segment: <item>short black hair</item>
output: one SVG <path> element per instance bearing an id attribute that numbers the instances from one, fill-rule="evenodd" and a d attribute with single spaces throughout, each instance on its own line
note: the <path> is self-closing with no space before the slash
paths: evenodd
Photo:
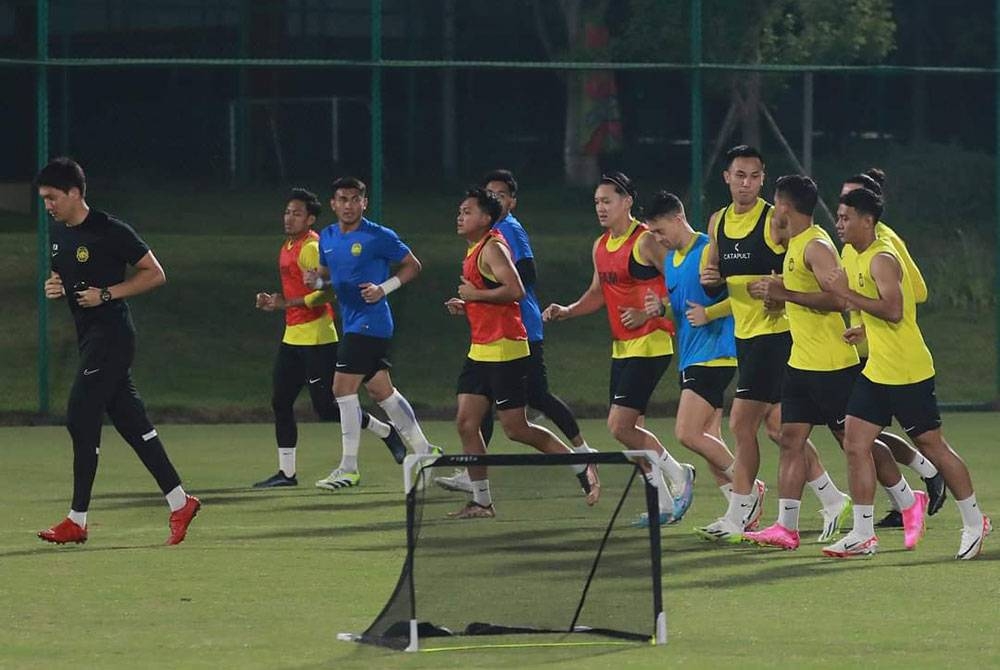
<path id="1" fill-rule="evenodd" d="M 859 187 L 864 188 L 880 196 L 882 195 L 882 188 L 881 184 L 867 173 L 861 173 L 854 175 L 845 180 L 845 183 L 858 185 Z"/>
<path id="2" fill-rule="evenodd" d="M 609 184 L 613 186 L 618 194 L 624 196 L 630 196 L 636 201 L 638 197 L 638 193 L 631 179 L 626 175 L 619 171 L 602 174 L 600 180 L 600 184 Z"/>
<path id="3" fill-rule="evenodd" d="M 672 216 L 684 211 L 683 203 L 678 196 L 670 192 L 664 190 L 660 190 L 653 194 L 652 200 L 648 206 L 644 208 L 643 215 L 645 220 L 650 220 L 665 216 Z"/>
<path id="4" fill-rule="evenodd" d="M 734 160 L 738 158 L 754 158 L 758 159 L 763 167 L 765 163 L 763 156 L 755 147 L 744 144 L 731 147 L 726 153 L 724 158 L 727 171 L 731 166 Z"/>
<path id="5" fill-rule="evenodd" d="M 355 190 L 359 191 L 362 197 L 366 197 L 367 187 L 363 181 L 353 176 L 344 176 L 333 181 L 332 186 L 332 193 L 336 194 L 336 191 L 342 189 Z"/>
<path id="6" fill-rule="evenodd" d="M 322 210 L 321 204 L 316 194 L 304 188 L 296 187 L 291 190 L 288 200 L 296 200 L 304 203 L 308 214 L 318 218 Z"/>
<path id="7" fill-rule="evenodd" d="M 884 189 L 886 177 L 885 171 L 876 167 L 872 167 L 864 171 L 864 174 L 877 182 L 880 187 Z"/>
<path id="8" fill-rule="evenodd" d="M 860 188 L 851 191 L 840 197 L 840 203 L 852 208 L 862 214 L 866 214 L 871 215 L 876 223 L 880 220 L 883 209 L 883 201 L 880 195 L 866 188 Z"/>
<path id="9" fill-rule="evenodd" d="M 480 185 L 485 187 L 491 182 L 495 181 L 504 183 L 508 188 L 512 197 L 516 197 L 518 188 L 517 182 L 511 171 L 506 169 L 495 169 L 485 174 L 482 179 Z"/>
<path id="10" fill-rule="evenodd" d="M 483 212 L 489 214 L 491 221 L 491 226 L 495 224 L 500 218 L 503 208 L 497 195 L 483 187 L 471 187 L 466 191 L 464 199 L 472 199 L 476 200 L 479 207 Z"/>
<path id="11" fill-rule="evenodd" d="M 803 175 L 785 175 L 776 180 L 775 189 L 776 194 L 780 194 L 783 199 L 787 199 L 798 213 L 812 217 L 818 200 L 818 189 L 816 183 L 811 177 Z"/>
<path id="12" fill-rule="evenodd" d="M 53 159 L 40 170 L 33 181 L 35 189 L 44 186 L 52 187 L 67 193 L 74 187 L 78 189 L 82 197 L 86 197 L 86 176 L 81 166 L 74 160 L 68 157 L 58 157 Z"/>

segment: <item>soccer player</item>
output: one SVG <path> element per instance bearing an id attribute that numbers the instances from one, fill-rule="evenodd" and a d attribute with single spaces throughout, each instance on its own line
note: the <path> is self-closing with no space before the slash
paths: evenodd
<path id="1" fill-rule="evenodd" d="M 286 325 L 273 368 L 272 397 L 279 468 L 277 473 L 255 484 L 255 488 L 296 486 L 296 449 L 298 434 L 294 411 L 294 403 L 303 387 L 307 385 L 314 410 L 321 420 L 339 422 L 340 415 L 332 390 L 338 338 L 331 301 L 334 296 L 330 290 L 313 290 L 304 284 L 304 272 L 317 269 L 319 262 L 318 234 L 312 229 L 322 208 L 317 196 L 308 190 L 296 188 L 292 190 L 284 211 L 283 221 L 286 238 L 279 252 L 280 292 L 256 294 L 256 307 L 267 312 L 283 310 Z M 384 440 L 398 464 L 405 458 L 405 447 L 395 428 L 364 412 L 361 425 Z"/>
<path id="2" fill-rule="evenodd" d="M 777 523 L 761 531 L 744 533 L 744 538 L 757 544 L 792 550 L 798 548 L 800 542 L 798 529 L 801 495 L 805 485 L 805 446 L 814 425 L 826 424 L 839 442 L 843 442 L 843 429 L 848 398 L 860 368 L 856 348 L 844 340 L 843 299 L 822 290 L 819 281 L 840 264 L 839 256 L 829 235 L 812 221 L 819 190 L 811 177 L 791 175 L 778 179 L 775 186 L 773 222 L 786 249 L 781 276 L 771 275 L 751 283 L 748 288 L 752 297 L 784 302 L 790 326 L 792 346 L 781 390 L 781 429 L 778 482 L 779 494 Z M 879 476 L 903 510 L 906 549 L 913 549 L 923 532 L 927 497 L 922 491 L 914 493 L 901 475 L 891 454 L 884 444 L 877 442 L 873 451 Z M 850 501 L 846 500 L 837 522 L 837 530 L 850 514 Z"/>
<path id="3" fill-rule="evenodd" d="M 422 268 L 420 262 L 394 231 L 371 221 L 362 215 L 367 206 L 366 185 L 359 179 L 347 176 L 333 181 L 331 206 L 338 220 L 319 233 L 320 263 L 318 270 L 304 273 L 305 282 L 316 290 L 332 285 L 341 308 L 343 339 L 339 344 L 332 389 L 340 412 L 343 451 L 340 464 L 327 477 L 316 482 L 317 487 L 333 491 L 356 486 L 360 483 L 358 460 L 362 421 L 362 413 L 357 393 L 362 384 L 385 412 L 406 443 L 415 453 L 425 454 L 436 448 L 429 444 L 408 401 L 393 385 L 389 374 L 388 347 L 395 326 L 386 296 L 417 276 Z M 391 264 L 399 264 L 397 274 L 390 276 L 389 272 Z"/>
<path id="4" fill-rule="evenodd" d="M 524 295 L 519 301 L 522 322 L 526 328 L 531 355 L 527 364 L 527 405 L 542 413 L 554 422 L 570 442 L 574 451 L 584 453 L 591 450 L 582 435 L 578 424 L 571 410 L 563 400 L 550 391 L 544 357 L 543 326 L 540 307 L 535 292 L 537 274 L 534 255 L 527 232 L 512 211 L 517 205 L 518 184 L 512 173 L 504 168 L 488 172 L 479 184 L 496 195 L 502 207 L 500 219 L 493 225 L 504 238 L 524 288 Z M 435 478 L 435 483 L 448 490 L 471 492 L 471 483 L 467 470 L 459 468 L 452 476 Z M 485 445 L 489 445 L 493 423 L 493 412 L 486 412 L 482 429 Z"/>
<path id="5" fill-rule="evenodd" d="M 505 434 L 512 440 L 527 444 L 544 453 L 573 453 L 570 449 L 548 430 L 528 422 L 525 410 L 527 399 L 526 379 L 531 354 L 518 300 L 524 296 L 524 289 L 504 237 L 494 226 L 504 210 L 498 196 L 482 187 L 468 191 L 458 209 L 457 232 L 469 243 L 456 296 L 444 304 L 451 315 L 465 314 L 470 326 L 471 345 L 457 385 L 458 408 L 456 422 L 465 454 L 486 454 L 486 445 L 480 428 L 485 415 L 491 412 L 494 403 Z M 448 515 L 454 518 L 487 518 L 495 515 L 486 467 L 469 466 L 472 487 L 471 498 L 462 509 Z M 593 466 L 579 464 L 572 466 L 585 493 L 588 506 L 599 500 L 600 486 Z"/>
<path id="6" fill-rule="evenodd" d="M 764 161 L 758 150 L 746 145 L 739 145 L 727 151 L 723 176 L 732 197 L 732 204 L 714 213 L 708 222 L 709 250 L 701 280 L 711 290 L 720 290 L 723 282 L 728 290 L 735 324 L 738 370 L 738 379 L 730 416 L 730 427 L 735 438 L 736 462 L 733 474 L 733 492 L 725 515 L 710 525 L 695 530 L 703 539 L 739 543 L 744 529 L 753 527 L 761 514 L 764 491 L 762 482 L 756 479 L 759 468 L 758 430 L 765 418 L 780 424 L 777 404 L 780 400 L 783 373 L 791 348 L 788 322 L 782 303 L 762 302 L 749 294 L 748 285 L 760 277 L 780 272 L 785 252 L 773 222 L 773 207 L 759 196 L 765 179 Z M 823 469 L 814 445 L 806 443 L 807 483 L 821 501 L 824 523 L 823 537 L 832 536 L 847 500 Z"/>
<path id="7" fill-rule="evenodd" d="M 660 514 L 675 519 L 683 518 L 692 501 L 695 471 L 692 465 L 678 463 L 663 446 L 657 437 L 642 425 L 650 397 L 669 364 L 673 351 L 670 322 L 662 317 L 648 315 L 644 308 L 645 293 L 649 289 L 661 298 L 666 294 L 661 272 L 663 257 L 662 248 L 645 226 L 631 215 L 637 194 L 630 179 L 620 171 L 603 175 L 593 197 L 599 225 L 606 230 L 595 242 L 592 249 L 593 273 L 591 284 L 577 300 L 568 306 L 552 303 L 543 311 L 543 320 L 558 321 L 590 314 L 605 307 L 612 335 L 612 355 L 609 390 L 610 407 L 607 424 L 612 436 L 630 450 L 649 450 L 658 456 L 658 467 L 645 474 L 650 485 L 658 484 Z"/>
<path id="8" fill-rule="evenodd" d="M 884 430 L 878 439 L 889 447 L 897 461 L 916 471 L 924 482 L 929 498 L 927 514 L 932 516 L 942 507 L 946 498 L 945 482 L 935 465 L 898 435 Z M 916 304 L 924 303 L 928 297 L 928 289 L 922 274 L 901 237 L 884 222 L 880 221 L 875 226 L 876 236 L 891 242 L 912 285 Z M 846 179 L 842 187 L 841 196 L 858 188 L 865 188 L 882 197 L 885 173 L 876 167 Z M 851 337 L 857 348 L 863 364 L 868 354 L 868 341 L 864 338 L 860 312 L 851 309 L 850 313 Z M 875 526 L 890 528 L 903 526 L 902 516 L 894 498 L 890 494 L 889 499 L 892 507 Z M 849 263 L 858 254 L 850 244 L 843 246 L 842 256 Z"/>
<path id="9" fill-rule="evenodd" d="M 870 355 L 852 390 L 847 411 L 844 441 L 851 493 L 854 499 L 854 527 L 843 539 L 823 549 L 825 555 L 841 558 L 875 553 L 879 543 L 873 527 L 875 475 L 871 452 L 875 439 L 895 416 L 921 452 L 936 463 L 957 503 L 964 524 L 956 559 L 969 560 L 979 555 L 984 539 L 993 529 L 989 518 L 979 509 L 968 468 L 944 438 L 934 390 L 935 369 L 917 322 L 913 287 L 892 244 L 876 235 L 875 229 L 882 213 L 882 198 L 867 189 L 856 189 L 841 197 L 837 213 L 837 232 L 843 242 L 852 245 L 858 253 L 849 266 L 832 268 L 823 282 L 824 289 L 844 299 L 850 308 L 861 311 Z"/>
<path id="10" fill-rule="evenodd" d="M 644 305 L 649 316 L 665 316 L 670 309 L 677 329 L 676 338 L 681 393 L 675 423 L 675 435 L 680 443 L 703 457 L 727 500 L 731 492 L 731 480 L 734 458 L 721 437 L 723 394 L 735 373 L 736 353 L 732 317 L 723 315 L 728 311 L 726 291 L 710 297 L 700 283 L 700 270 L 708 249 L 708 235 L 693 230 L 687 220 L 683 205 L 676 195 L 662 191 L 655 194 L 645 213 L 645 223 L 653 236 L 665 250 L 663 273 L 668 299 L 667 304 L 654 292 L 646 291 Z M 687 313 L 696 308 L 709 316 L 696 326 L 697 317 Z M 708 319 L 717 313 L 723 314 L 720 318 Z M 640 522 L 649 520 L 641 517 Z"/>
<path id="11" fill-rule="evenodd" d="M 86 542 L 88 535 L 87 515 L 98 464 L 103 415 L 106 411 L 120 435 L 130 445 L 163 492 L 170 510 L 167 546 L 183 542 L 189 525 L 201 507 L 199 499 L 184 492 L 179 476 L 166 453 L 129 373 L 135 351 L 135 330 L 126 298 L 145 293 L 165 283 L 165 272 L 149 247 L 128 224 L 102 211 L 91 209 L 86 200 L 86 177 L 80 165 L 69 158 L 55 158 L 37 174 L 34 183 L 46 209 L 57 225 L 50 226 L 52 271 L 43 286 L 47 299 L 66 298 L 76 328 L 80 362 L 68 400 L 67 423 L 73 446 L 73 497 L 68 517 L 60 523 L 37 534 L 43 540 L 57 544 Z M 134 273 L 126 279 L 126 266 L 132 266 Z"/>

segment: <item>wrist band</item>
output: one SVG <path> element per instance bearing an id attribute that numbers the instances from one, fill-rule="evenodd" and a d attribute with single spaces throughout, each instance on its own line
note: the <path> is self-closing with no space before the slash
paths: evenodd
<path id="1" fill-rule="evenodd" d="M 400 287 L 402 283 L 398 276 L 393 276 L 378 285 L 386 296 Z"/>
<path id="2" fill-rule="evenodd" d="M 325 288 L 326 284 L 325 280 L 321 276 L 317 276 L 310 287 L 316 290 L 322 290 Z"/>

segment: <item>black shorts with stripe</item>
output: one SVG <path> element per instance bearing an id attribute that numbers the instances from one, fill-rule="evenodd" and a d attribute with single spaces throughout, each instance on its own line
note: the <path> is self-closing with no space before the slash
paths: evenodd
<path id="1" fill-rule="evenodd" d="M 900 385 L 892 385 L 876 383 L 867 378 L 864 374 L 859 374 L 855 383 L 847 407 L 847 414 L 882 427 L 889 426 L 894 416 L 911 440 L 926 432 L 940 428 L 942 423 L 936 397 L 934 376 L 916 383 Z"/>
<path id="2" fill-rule="evenodd" d="M 509 361 L 493 362 L 478 361 L 467 358 L 457 381 L 457 393 L 485 396 L 494 402 L 498 411 L 521 408 L 527 405 L 526 379 L 528 372 L 530 357 L 525 357 Z"/>
<path id="3" fill-rule="evenodd" d="M 681 390 L 689 390 L 695 393 L 709 403 L 715 409 L 723 408 L 724 393 L 735 375 L 736 366 L 707 366 L 694 364 L 687 367 L 679 375 L 679 385 Z"/>
<path id="4" fill-rule="evenodd" d="M 373 337 L 354 333 L 346 333 L 340 341 L 337 351 L 337 360 L 335 372 L 363 375 L 365 382 L 369 381 L 378 371 L 390 369 L 391 365 L 388 358 L 389 339 Z"/>
<path id="5" fill-rule="evenodd" d="M 650 398 L 658 383 L 669 366 L 672 355 L 644 357 L 612 358 L 611 365 L 609 391 L 609 403 L 638 410 L 641 414 L 645 414 Z"/>
<path id="6" fill-rule="evenodd" d="M 734 398 L 757 401 L 773 404 L 781 401 L 781 389 L 784 373 L 790 354 L 792 342 L 790 332 L 761 335 L 745 339 L 737 338 L 736 342 L 738 369 L 738 378 Z"/>
<path id="7" fill-rule="evenodd" d="M 859 364 L 842 369 L 831 371 L 809 371 L 786 366 L 784 373 L 781 398 L 781 413 L 782 423 L 795 423 L 815 425 L 827 425 L 831 431 L 843 432 L 848 402 L 861 368 Z"/>

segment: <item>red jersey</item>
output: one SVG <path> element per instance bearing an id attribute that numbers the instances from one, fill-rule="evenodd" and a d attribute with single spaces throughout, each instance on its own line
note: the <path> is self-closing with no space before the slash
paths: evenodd
<path id="1" fill-rule="evenodd" d="M 487 344 L 501 340 L 516 340 L 527 341 L 527 334 L 521 318 L 519 304 L 515 301 L 506 304 L 476 301 L 468 301 L 465 305 L 465 313 L 470 326 L 472 344 Z M 490 289 L 498 287 L 498 283 L 484 276 L 479 267 L 479 259 L 485 245 L 489 240 L 494 239 L 500 244 L 507 246 L 501 234 L 494 229 L 468 251 L 462 267 L 462 276 L 479 289 Z"/>
<path id="2" fill-rule="evenodd" d="M 303 273 L 300 263 L 300 257 L 305 243 L 318 241 L 318 234 L 310 229 L 306 234 L 291 242 L 286 242 L 282 245 L 279 257 L 279 268 L 283 295 L 286 301 L 296 298 L 301 298 L 315 291 L 304 284 Z M 315 307 L 299 306 L 290 307 L 285 310 L 285 319 L 287 327 L 308 323 L 327 315 L 332 319 L 334 315 L 332 306 L 329 303 Z"/>

